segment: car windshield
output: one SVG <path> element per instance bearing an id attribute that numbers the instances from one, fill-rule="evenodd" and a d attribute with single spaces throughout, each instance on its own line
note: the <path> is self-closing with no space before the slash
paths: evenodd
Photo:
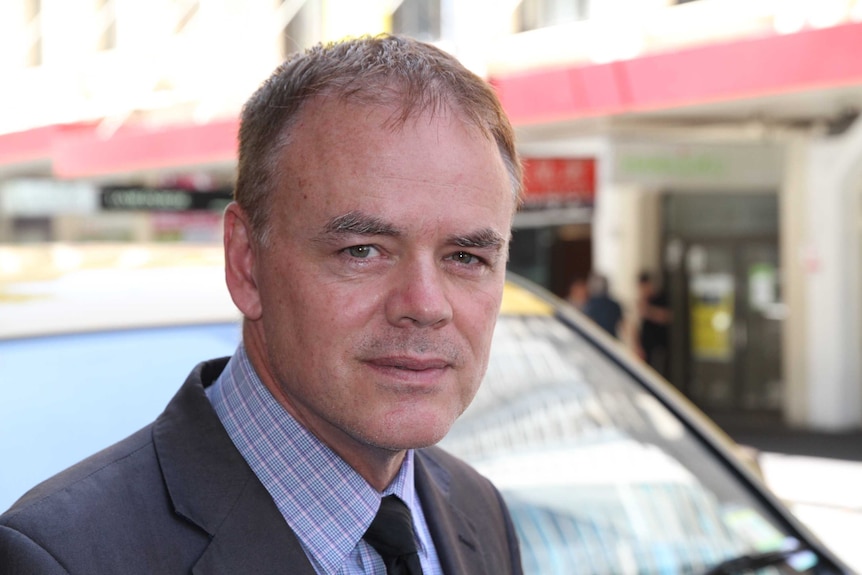
<path id="1" fill-rule="evenodd" d="M 729 465 L 627 370 L 586 339 L 551 308 L 533 310 L 504 313 L 498 323 L 488 372 L 478 395 L 444 441 L 442 446 L 466 459 L 496 483 L 506 497 L 521 542 L 525 573 L 542 575 L 580 573 L 613 574 L 704 573 L 727 559 L 779 550 L 799 549 L 760 573 L 837 573 L 825 560 L 800 543 L 799 537 Z"/>

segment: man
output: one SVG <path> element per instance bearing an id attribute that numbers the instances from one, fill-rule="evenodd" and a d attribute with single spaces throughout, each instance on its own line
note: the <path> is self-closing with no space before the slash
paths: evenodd
<path id="1" fill-rule="evenodd" d="M 660 374 L 668 378 L 669 352 L 669 331 L 672 318 L 667 295 L 664 290 L 658 290 L 650 273 L 645 271 L 638 275 L 638 314 L 640 318 L 639 343 L 641 357 Z"/>
<path id="2" fill-rule="evenodd" d="M 600 327 L 615 338 L 619 338 L 623 316 L 622 306 L 609 294 L 609 287 L 607 278 L 595 273 L 589 275 L 588 284 L 589 297 L 581 310 Z"/>
<path id="3" fill-rule="evenodd" d="M 570 282 L 568 291 L 566 295 L 566 300 L 579 310 L 583 310 L 589 298 L 589 292 L 586 278 L 582 277 L 576 277 Z"/>
<path id="4" fill-rule="evenodd" d="M 519 552 L 510 518 L 497 490 L 468 466 L 434 447 L 473 398 L 486 368 L 491 338 L 502 295 L 510 228 L 522 181 L 511 129 L 490 87 L 440 50 L 411 40 L 385 36 L 317 47 L 282 64 L 249 100 L 242 113 L 236 201 L 226 209 L 224 229 L 227 286 L 244 317 L 242 344 L 233 358 L 199 364 L 163 414 L 150 427 L 36 487 L 0 518 L 0 570 L 4 573 L 385 573 L 382 552 L 362 538 L 387 495 L 410 511 L 423 573 L 490 574 L 521 573 Z"/>

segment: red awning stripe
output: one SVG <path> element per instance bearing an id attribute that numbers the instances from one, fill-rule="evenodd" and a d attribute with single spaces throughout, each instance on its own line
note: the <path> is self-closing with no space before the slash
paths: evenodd
<path id="1" fill-rule="evenodd" d="M 605 64 L 572 66 L 499 75 L 490 79 L 497 89 L 504 107 L 515 124 L 526 124 L 664 109 L 792 92 L 821 89 L 862 83 L 862 22 L 816 30 L 809 30 L 787 35 L 774 35 L 675 51 Z"/>
<path id="2" fill-rule="evenodd" d="M 862 84 L 862 23 L 854 23 L 818 30 L 809 30 L 787 35 L 774 35 L 675 51 L 606 64 L 581 65 L 500 75 L 491 78 L 513 123 L 519 125 L 683 107 L 689 105 L 742 100 L 755 97 Z M 100 136 L 93 124 L 54 125 L 17 133 L 0 135 L 0 167 L 39 162 L 49 165 L 53 175 L 65 178 L 85 178 L 152 170 L 180 170 L 202 165 L 236 161 L 238 118 L 198 125 L 188 124 L 147 129 L 137 126 L 124 126 L 107 138 Z"/>
<path id="3" fill-rule="evenodd" d="M 61 140 L 76 134 L 86 134 L 94 131 L 94 124 L 79 123 L 77 124 L 59 124 L 40 127 L 29 130 L 0 135 L 0 166 L 41 161 L 51 162 L 54 152 L 54 146 Z"/>
<path id="4" fill-rule="evenodd" d="M 99 137 L 96 133 L 62 139 L 56 147 L 53 159 L 53 172 L 60 178 L 81 178 L 142 171 L 189 167 L 197 165 L 235 161 L 237 152 L 238 119 L 230 119 L 198 125 L 167 126 L 148 130 L 137 127 L 122 128 L 109 138 Z"/>

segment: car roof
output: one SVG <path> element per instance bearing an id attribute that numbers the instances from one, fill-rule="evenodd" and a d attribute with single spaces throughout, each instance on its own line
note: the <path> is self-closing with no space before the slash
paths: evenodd
<path id="1" fill-rule="evenodd" d="M 222 248 L 216 245 L 156 244 L 94 244 L 88 245 L 49 244 L 45 245 L 0 247 L 0 339 L 115 329 L 225 322 L 239 320 L 239 313 L 229 297 L 224 278 Z"/>
<path id="2" fill-rule="evenodd" d="M 173 244 L 48 244 L 0 247 L 0 339 L 6 339 L 96 331 L 238 321 L 240 314 L 231 299 L 225 283 L 223 249 L 217 244 Z M 552 315 L 554 307 L 517 285 L 507 281 L 500 313 L 511 315 Z"/>

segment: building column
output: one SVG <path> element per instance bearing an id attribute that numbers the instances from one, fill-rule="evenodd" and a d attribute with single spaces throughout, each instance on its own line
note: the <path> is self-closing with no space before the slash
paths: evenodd
<path id="1" fill-rule="evenodd" d="M 809 417 L 808 368 L 808 353 L 806 284 L 810 267 L 808 240 L 806 232 L 807 192 L 806 181 L 808 170 L 809 139 L 804 135 L 790 135 L 786 141 L 783 185 L 779 195 L 780 247 L 782 301 L 787 311 L 782 330 L 782 377 L 784 382 L 782 414 L 785 422 L 794 427 L 807 427 Z"/>
<path id="2" fill-rule="evenodd" d="M 593 223 L 593 266 L 595 271 L 607 277 L 612 295 L 624 307 L 625 327 L 620 339 L 631 348 L 635 349 L 638 323 L 637 310 L 637 277 L 640 270 L 649 269 L 659 260 L 660 226 L 658 195 L 640 185 L 615 182 L 604 186 L 597 195 Z"/>
<path id="3" fill-rule="evenodd" d="M 810 143 L 807 156 L 806 195 L 806 245 L 804 254 L 806 270 L 806 321 L 808 426 L 829 432 L 862 427 L 862 388 L 860 364 L 862 313 L 860 309 L 860 236 L 859 223 L 862 168 L 862 123 L 858 120 L 841 136 L 817 138 Z"/>

